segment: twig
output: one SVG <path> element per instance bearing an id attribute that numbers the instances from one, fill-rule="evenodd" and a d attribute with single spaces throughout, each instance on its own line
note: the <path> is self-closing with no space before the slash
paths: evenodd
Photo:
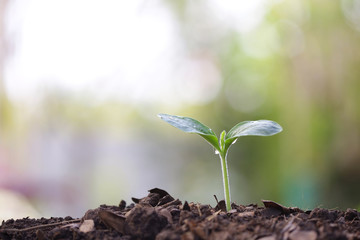
<path id="1" fill-rule="evenodd" d="M 182 202 L 178 199 L 174 200 L 165 204 L 159 206 L 165 208 L 169 206 L 176 205 L 180 205 L 181 203 Z"/>
<path id="2" fill-rule="evenodd" d="M 218 199 L 216 195 L 213 195 L 217 203 L 218 205 L 219 203 Z"/>
<path id="3" fill-rule="evenodd" d="M 202 215 L 199 204 L 197 204 L 197 209 L 199 213 L 200 218 Z"/>
<path id="4" fill-rule="evenodd" d="M 81 221 L 81 219 L 76 219 L 72 220 L 69 220 L 56 223 L 46 224 L 39 225 L 26 228 L 20 229 L 11 228 L 9 229 L 0 229 L 0 233 L 17 232 L 24 232 L 39 229 L 50 227 L 52 227 L 65 224 L 76 223 Z"/>

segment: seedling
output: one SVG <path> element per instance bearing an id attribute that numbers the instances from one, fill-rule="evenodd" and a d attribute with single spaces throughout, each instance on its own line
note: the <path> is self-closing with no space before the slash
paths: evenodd
<path id="1" fill-rule="evenodd" d="M 244 136 L 270 136 L 278 133 L 282 131 L 282 127 L 276 122 L 268 120 L 248 121 L 244 121 L 236 124 L 227 134 L 225 130 L 220 134 L 220 139 L 218 139 L 215 133 L 208 127 L 196 120 L 188 117 L 175 116 L 166 114 L 159 114 L 158 116 L 163 120 L 173 126 L 185 132 L 198 134 L 210 143 L 215 149 L 215 153 L 219 155 L 221 162 L 221 164 L 226 208 L 228 212 L 231 208 L 230 188 L 229 181 L 229 176 L 227 162 L 227 154 L 230 146 L 236 142 L 239 137 Z"/>

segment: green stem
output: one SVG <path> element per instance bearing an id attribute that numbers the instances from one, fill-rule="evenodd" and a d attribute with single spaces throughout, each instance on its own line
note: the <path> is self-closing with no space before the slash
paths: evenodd
<path id="1" fill-rule="evenodd" d="M 227 154 L 223 152 L 219 153 L 219 154 L 221 162 L 222 172 L 223 181 L 224 189 L 224 194 L 225 198 L 226 208 L 227 211 L 231 210 L 231 198 L 230 193 L 229 176 L 227 164 Z"/>

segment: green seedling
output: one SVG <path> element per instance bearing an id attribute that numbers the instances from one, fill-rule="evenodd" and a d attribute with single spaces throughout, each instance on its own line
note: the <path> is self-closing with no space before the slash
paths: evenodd
<path id="1" fill-rule="evenodd" d="M 282 127 L 276 122 L 268 120 L 248 121 L 244 121 L 236 124 L 227 134 L 225 130 L 220 134 L 220 139 L 218 139 L 215 133 L 208 127 L 196 120 L 188 117 L 175 116 L 166 114 L 159 114 L 158 116 L 163 120 L 173 126 L 185 132 L 198 134 L 210 143 L 215 149 L 215 153 L 219 155 L 221 162 L 221 164 L 226 208 L 228 212 L 231 208 L 230 188 L 227 161 L 227 156 L 230 146 L 236 142 L 239 137 L 244 136 L 270 136 L 278 133 L 282 131 Z"/>

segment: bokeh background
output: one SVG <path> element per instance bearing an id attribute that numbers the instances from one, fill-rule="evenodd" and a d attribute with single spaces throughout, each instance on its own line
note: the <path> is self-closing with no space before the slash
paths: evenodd
<path id="1" fill-rule="evenodd" d="M 229 163 L 232 200 L 240 204 L 259 203 L 261 199 L 270 199 L 285 205 L 308 209 L 319 207 L 346 209 L 360 207 L 360 0 L 322 1 L 296 0 L 255 0 L 251 1 L 223 0 L 194 1 L 186 0 L 123 1 L 55 0 L 0 0 L 0 209 L 0 219 L 29 216 L 82 216 L 86 210 L 104 204 L 118 204 L 122 198 L 130 204 L 132 197 L 144 197 L 152 187 L 164 188 L 176 198 L 215 205 L 214 193 L 222 200 L 223 193 L 220 163 L 212 148 L 201 137 L 184 133 L 161 121 L 156 115 L 162 113 L 194 117 L 219 133 L 244 120 L 270 119 L 279 122 L 284 128 L 283 133 L 270 137 L 246 137 L 239 139 L 229 152 Z"/>

